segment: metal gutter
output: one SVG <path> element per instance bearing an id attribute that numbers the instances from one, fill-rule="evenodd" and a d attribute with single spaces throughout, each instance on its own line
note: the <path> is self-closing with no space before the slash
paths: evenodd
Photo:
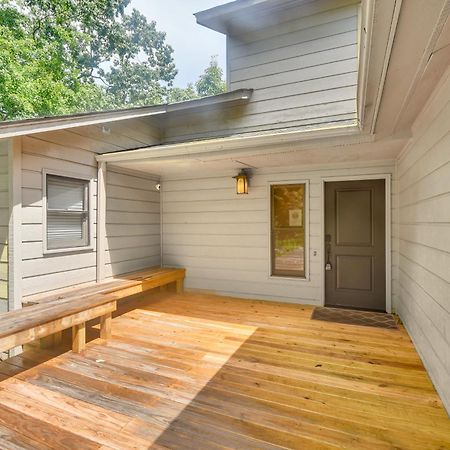
<path id="1" fill-rule="evenodd" d="M 378 85 L 378 89 L 376 94 L 374 110 L 372 121 L 370 125 L 370 133 L 373 134 L 375 133 L 376 124 L 381 104 L 382 97 L 386 80 L 388 69 L 393 47 L 396 32 L 399 21 L 402 0 L 394 0 L 395 4 L 391 22 L 390 30 L 387 45 L 385 52 L 385 55 L 381 78 Z"/>

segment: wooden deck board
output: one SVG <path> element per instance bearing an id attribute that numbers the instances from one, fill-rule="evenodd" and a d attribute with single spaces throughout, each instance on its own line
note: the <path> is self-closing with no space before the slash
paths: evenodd
<path id="1" fill-rule="evenodd" d="M 121 305 L 113 320 L 111 340 L 98 339 L 98 329 L 90 327 L 87 331 L 91 340 L 82 354 L 67 353 L 67 338 L 59 349 L 44 350 L 32 348 L 0 365 L 0 448 L 17 448 L 188 449 L 358 449 L 450 449 L 450 421 L 410 340 L 404 329 L 390 330 L 310 321 L 311 307 L 190 294 L 152 293 L 144 294 Z"/>

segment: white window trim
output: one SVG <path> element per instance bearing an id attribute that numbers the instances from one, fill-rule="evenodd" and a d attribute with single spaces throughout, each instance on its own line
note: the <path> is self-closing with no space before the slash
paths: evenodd
<path id="1" fill-rule="evenodd" d="M 93 237 L 94 227 L 94 198 L 93 194 L 94 190 L 94 181 L 91 177 L 75 173 L 49 169 L 42 169 L 42 181 L 43 221 L 42 219 L 43 227 L 43 255 L 92 251 L 94 248 L 94 241 Z M 89 241 L 87 246 L 75 247 L 55 249 L 48 249 L 47 244 L 47 175 L 51 175 L 75 179 L 78 180 L 88 181 L 88 231 Z"/>
<path id="2" fill-rule="evenodd" d="M 269 181 L 267 185 L 268 211 L 268 278 L 272 281 L 292 281 L 296 283 L 310 283 L 310 277 L 310 222 L 309 199 L 310 195 L 309 184 L 310 179 L 295 179 L 289 178 L 287 181 L 282 179 L 274 181 Z M 305 215 L 304 219 L 305 229 L 305 247 L 304 251 L 305 259 L 305 273 L 304 277 L 293 277 L 272 275 L 272 253 L 271 230 L 271 189 L 272 185 L 294 185 L 297 184 L 305 184 Z"/>

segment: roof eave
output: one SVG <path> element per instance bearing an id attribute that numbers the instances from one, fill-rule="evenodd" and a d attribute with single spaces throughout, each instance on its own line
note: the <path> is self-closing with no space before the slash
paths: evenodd
<path id="1" fill-rule="evenodd" d="M 0 139 L 8 138 L 39 133 L 100 124 L 152 116 L 159 116 L 174 112 L 208 107 L 219 106 L 225 104 L 247 102 L 251 97 L 253 89 L 240 89 L 213 96 L 178 103 L 122 109 L 121 110 L 84 113 L 70 115 L 0 122 Z"/>
<path id="2" fill-rule="evenodd" d="M 333 126 L 316 130 L 298 130 L 294 131 L 258 134 L 245 136 L 241 135 L 170 144 L 164 144 L 132 150 L 112 152 L 96 156 L 97 160 L 114 164 L 133 161 L 143 161 L 149 159 L 164 159 L 176 157 L 187 157 L 200 154 L 225 152 L 230 150 L 237 151 L 247 148 L 258 148 L 272 146 L 276 148 L 285 145 L 297 145 L 301 143 L 311 143 L 323 140 L 331 142 L 338 140 L 345 140 L 342 142 L 370 142 L 374 139 L 374 135 L 362 135 L 359 126 L 355 125 Z"/>
<path id="3" fill-rule="evenodd" d="M 299 6 L 305 3 L 308 3 L 315 0 L 237 0 L 232 2 L 217 6 L 213 8 L 195 13 L 197 23 L 215 31 L 225 34 L 233 34 L 232 26 L 236 24 L 237 19 L 249 25 L 254 22 L 254 15 L 256 10 L 260 14 L 273 15 L 274 11 L 282 9 L 292 5 Z"/>

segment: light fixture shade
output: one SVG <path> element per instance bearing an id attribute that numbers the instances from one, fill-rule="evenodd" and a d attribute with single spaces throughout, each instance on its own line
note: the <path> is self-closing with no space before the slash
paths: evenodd
<path id="1" fill-rule="evenodd" d="M 243 168 L 237 176 L 233 177 L 236 181 L 236 193 L 239 195 L 244 194 L 248 194 L 248 178 L 249 178 L 245 170 Z"/>

